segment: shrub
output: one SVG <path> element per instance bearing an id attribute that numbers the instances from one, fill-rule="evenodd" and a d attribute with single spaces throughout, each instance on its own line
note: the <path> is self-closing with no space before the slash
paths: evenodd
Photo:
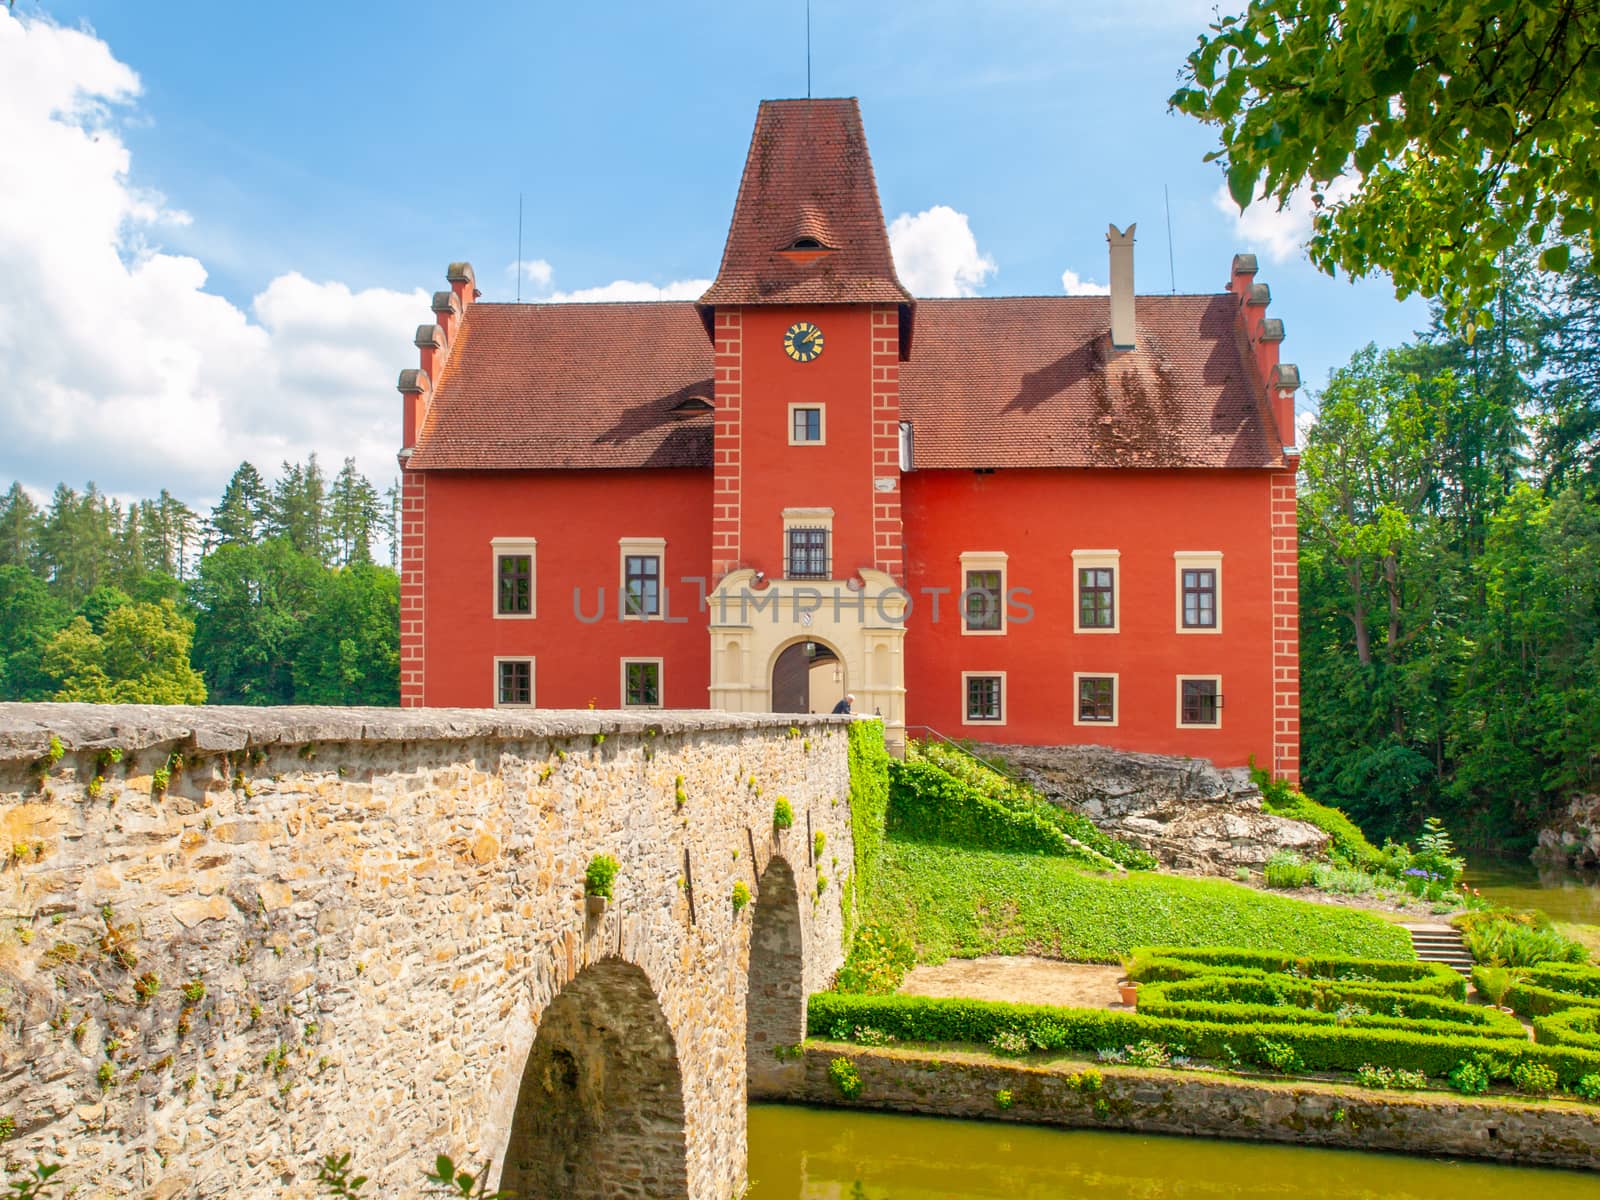
<path id="1" fill-rule="evenodd" d="M 1475 989 L 1492 1004 L 1498 1006 L 1504 1004 L 1504 998 L 1514 982 L 1514 977 L 1511 971 L 1503 968 L 1476 966 L 1472 970 L 1472 978 Z"/>
<path id="2" fill-rule="evenodd" d="M 1342 811 L 1316 802 L 1285 781 L 1272 779 L 1268 772 L 1252 766 L 1252 777 L 1262 793 L 1263 807 L 1269 812 L 1310 824 L 1329 834 L 1333 852 L 1346 863 L 1377 870 L 1383 863 L 1383 855 L 1366 837 L 1359 827 Z"/>
<path id="3" fill-rule="evenodd" d="M 1159 865 L 1154 856 L 1104 833 L 1088 818 L 1052 802 L 1031 786 L 1007 773 L 1003 766 L 936 742 L 926 742 L 908 747 L 910 757 L 934 763 L 951 775 L 994 801 L 1017 811 L 1033 813 L 1094 853 L 1131 870 L 1150 870 Z"/>
<path id="4" fill-rule="evenodd" d="M 1385 1066 L 1374 1066 L 1370 1064 L 1364 1064 L 1356 1071 L 1356 1080 L 1359 1086 L 1381 1089 L 1406 1090 L 1420 1090 L 1426 1088 L 1428 1083 L 1427 1076 L 1421 1072 L 1395 1069 Z"/>
<path id="5" fill-rule="evenodd" d="M 1263 1038 L 1258 1040 L 1254 1048 L 1258 1060 L 1279 1073 L 1292 1074 L 1300 1072 L 1304 1066 L 1294 1047 L 1284 1043 Z"/>
<path id="6" fill-rule="evenodd" d="M 863 1082 L 859 1072 L 854 1063 L 849 1058 L 837 1057 L 830 1062 L 828 1069 L 828 1077 L 843 1098 L 854 1099 L 859 1096 L 863 1088 Z"/>
<path id="7" fill-rule="evenodd" d="M 1164 1043 L 1147 1039 L 1142 1039 L 1137 1042 L 1123 1047 L 1123 1060 L 1130 1065 L 1149 1068 L 1160 1068 L 1169 1066 L 1172 1058 L 1172 1050 Z"/>
<path id="8" fill-rule="evenodd" d="M 609 900 L 613 897 L 614 881 L 620 866 L 615 858 L 606 854 L 593 856 L 586 867 L 585 878 L 585 890 L 587 895 L 602 897 Z"/>
<path id="9" fill-rule="evenodd" d="M 1454 922 L 1475 962 L 1497 966 L 1521 967 L 1547 963 L 1582 963 L 1586 956 L 1586 948 L 1556 932 L 1541 914 L 1494 911 L 1464 914 Z"/>
<path id="10" fill-rule="evenodd" d="M 995 1094 L 995 1103 L 997 1108 L 1001 1110 L 1008 1110 L 1014 1105 L 1014 1097 L 1012 1091 L 1008 1089 L 998 1089 Z"/>
<path id="11" fill-rule="evenodd" d="M 844 899 L 844 934 L 848 944 L 856 932 L 852 913 L 855 897 L 874 897 L 878 891 L 889 792 L 888 781 L 889 762 L 882 721 L 856 720 L 847 725 L 850 811 L 854 856 L 853 888 L 846 888 Z"/>
<path id="12" fill-rule="evenodd" d="M 887 828 L 898 837 L 963 847 L 1063 856 L 1075 853 L 1062 831 L 1036 812 L 1013 808 L 993 799 L 929 760 L 912 760 L 890 763 L 890 799 Z"/>
<path id="13" fill-rule="evenodd" d="M 898 990 L 907 972 L 916 964 L 915 948 L 894 930 L 876 925 L 868 925 L 857 934 L 849 955 L 837 975 L 835 986 L 839 992 L 862 994 L 888 994 Z"/>
<path id="14" fill-rule="evenodd" d="M 749 904 L 751 900 L 751 894 L 747 884 L 740 879 L 733 884 L 731 892 L 731 901 L 733 909 L 736 914 Z"/>
<path id="15" fill-rule="evenodd" d="M 1304 887 L 1313 882 L 1315 867 L 1293 851 L 1279 851 L 1271 856 L 1264 865 L 1264 876 L 1267 887 L 1288 890 Z"/>
<path id="16" fill-rule="evenodd" d="M 1540 1063 L 1524 1061 L 1516 1064 L 1511 1068 L 1510 1077 L 1511 1083 L 1518 1091 L 1534 1095 L 1548 1095 L 1556 1091 L 1559 1086 L 1559 1081 L 1555 1072 L 1549 1067 Z"/>
<path id="17" fill-rule="evenodd" d="M 1575 1007 L 1534 1018 L 1535 1040 L 1543 1044 L 1576 1046 L 1600 1052 L 1600 1008 Z"/>
<path id="18" fill-rule="evenodd" d="M 794 815 L 791 803 L 786 797 L 778 796 L 774 806 L 773 821 L 774 827 L 780 830 L 790 829 L 794 823 Z"/>
<path id="19" fill-rule="evenodd" d="M 1040 1049 L 1091 1051 L 1110 1046 L 1125 1047 L 1144 1040 L 1184 1046 L 1187 1055 L 1223 1061 L 1230 1051 L 1250 1061 L 1268 1065 L 1263 1041 L 1292 1048 L 1305 1070 L 1355 1072 L 1362 1064 L 1383 1063 L 1391 1067 L 1443 1077 L 1464 1062 L 1475 1064 L 1490 1054 L 1508 1070 L 1524 1060 L 1549 1066 L 1564 1084 L 1600 1070 L 1600 1053 L 1567 1047 L 1485 1038 L 1464 1032 L 1454 1036 L 1332 1025 L 1244 1024 L 1168 1019 L 1109 1009 L 1077 1009 L 976 1000 L 906 996 L 860 996 L 818 992 L 809 999 L 807 1019 L 812 1030 L 828 1030 L 841 1023 L 869 1025 L 905 1041 L 986 1045 L 1001 1029 L 1022 1033 Z"/>
<path id="20" fill-rule="evenodd" d="M 1579 1098 L 1590 1101 L 1600 1101 L 1600 1072 L 1582 1076 L 1573 1086 L 1573 1091 Z"/>
<path id="21" fill-rule="evenodd" d="M 1463 1094 L 1476 1095 L 1485 1093 L 1489 1086 L 1489 1076 L 1486 1068 L 1475 1061 L 1462 1061 L 1450 1070 L 1448 1077 L 1451 1088 Z"/>
<path id="22" fill-rule="evenodd" d="M 1032 1048 L 1032 1044 L 1027 1035 L 1010 1029 L 1004 1029 L 996 1032 L 989 1040 L 990 1047 L 998 1054 L 1009 1056 L 1018 1056 L 1028 1053 Z"/>
<path id="23" fill-rule="evenodd" d="M 1337 955 L 1304 956 L 1233 946 L 1154 946 L 1136 948 L 1129 977 L 1142 980 L 1145 976 L 1134 974 L 1145 965 L 1152 971 L 1165 966 L 1187 973 L 1163 977 L 1192 977 L 1199 974 L 1247 974 L 1251 971 L 1286 974 L 1308 980 L 1321 979 L 1336 981 L 1405 984 L 1461 999 L 1465 996 L 1465 983 L 1455 971 L 1444 964 L 1396 958 L 1384 959 Z"/>

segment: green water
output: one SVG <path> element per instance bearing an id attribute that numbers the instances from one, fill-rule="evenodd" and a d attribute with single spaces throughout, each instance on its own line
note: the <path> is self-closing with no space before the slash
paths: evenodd
<path id="1" fill-rule="evenodd" d="M 1296 1200 L 1440 1200 L 1445 1196 L 1499 1200 L 1593 1200 L 1600 1195 L 1600 1177 L 1592 1173 L 1546 1170 L 1360 1152 L 1049 1128 L 777 1105 L 753 1105 L 749 1112 L 749 1171 L 752 1200 L 1120 1200 L 1292 1197 Z"/>
<path id="2" fill-rule="evenodd" d="M 1470 858 L 1465 883 L 1479 889 L 1484 896 L 1499 904 L 1511 907 L 1541 909 L 1556 921 L 1600 926 L 1600 873 L 1574 871 L 1567 868 L 1537 867 L 1528 859 L 1504 860 Z"/>

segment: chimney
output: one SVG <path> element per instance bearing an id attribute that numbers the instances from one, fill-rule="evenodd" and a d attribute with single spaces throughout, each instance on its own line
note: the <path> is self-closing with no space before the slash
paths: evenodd
<path id="1" fill-rule="evenodd" d="M 1110 276 L 1111 344 L 1114 351 L 1132 350 L 1136 344 L 1133 248 L 1136 224 L 1130 224 L 1125 231 L 1119 232 L 1115 225 L 1108 226 L 1107 240 L 1109 244 Z"/>

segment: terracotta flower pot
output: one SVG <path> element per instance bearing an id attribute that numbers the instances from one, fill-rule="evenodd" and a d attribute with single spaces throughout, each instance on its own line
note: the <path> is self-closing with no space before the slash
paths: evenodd
<path id="1" fill-rule="evenodd" d="M 1137 1002 L 1138 984 L 1124 980 L 1118 982 L 1118 986 L 1121 1002 L 1130 1007 L 1136 1007 Z"/>

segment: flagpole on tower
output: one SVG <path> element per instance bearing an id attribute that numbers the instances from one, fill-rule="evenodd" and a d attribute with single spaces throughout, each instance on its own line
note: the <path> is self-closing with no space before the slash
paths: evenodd
<path id="1" fill-rule="evenodd" d="M 811 5 L 810 0 L 806 0 L 806 69 L 807 99 L 811 98 L 812 93 L 811 70 Z"/>

